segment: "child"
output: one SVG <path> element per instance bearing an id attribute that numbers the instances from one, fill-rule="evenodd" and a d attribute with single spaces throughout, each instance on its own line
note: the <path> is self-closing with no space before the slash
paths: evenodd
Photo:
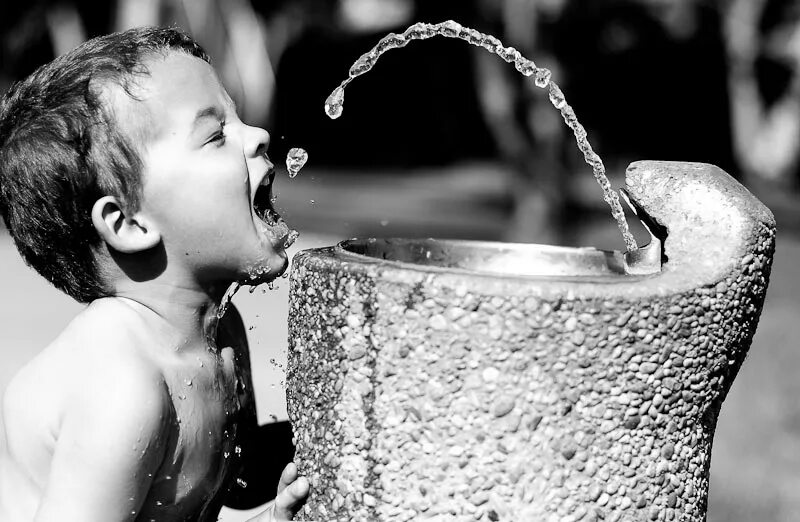
<path id="1" fill-rule="evenodd" d="M 0 104 L 0 206 L 7 226 L 24 260 L 60 289 L 89 306 L 54 341 L 14 377 L 3 399 L 7 446 L 0 458 L 0 521 L 22 521 L 215 520 L 227 493 L 247 458 L 245 435 L 256 425 L 247 345 L 242 320 L 233 308 L 218 322 L 219 304 L 232 282 L 255 284 L 271 281 L 286 269 L 289 229 L 271 207 L 272 165 L 266 155 L 269 133 L 243 124 L 201 47 L 178 30 L 146 28 L 95 38 L 41 68 L 8 92 Z M 257 520 L 289 520 L 307 493 L 308 483 L 291 464 L 283 471 L 275 501 Z"/>

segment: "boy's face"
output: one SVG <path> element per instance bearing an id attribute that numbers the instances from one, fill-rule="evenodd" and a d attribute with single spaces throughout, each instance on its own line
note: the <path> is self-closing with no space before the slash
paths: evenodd
<path id="1" fill-rule="evenodd" d="M 161 234 L 170 266 L 177 262 L 200 281 L 227 284 L 234 280 L 256 283 L 275 279 L 287 266 L 287 257 L 283 247 L 290 229 L 271 210 L 269 183 L 274 175 L 272 162 L 265 155 L 270 136 L 265 130 L 245 125 L 239 120 L 232 102 L 210 65 L 195 57 L 175 52 L 164 58 L 157 57 L 148 65 L 150 76 L 141 81 L 141 99 L 146 109 L 148 128 L 139 131 L 148 137 L 143 153 L 143 191 L 140 211 L 151 219 Z M 270 224 L 261 219 L 267 213 Z"/>

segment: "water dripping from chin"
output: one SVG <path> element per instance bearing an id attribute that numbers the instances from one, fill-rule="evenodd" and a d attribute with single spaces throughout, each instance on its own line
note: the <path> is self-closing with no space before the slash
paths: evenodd
<path id="1" fill-rule="evenodd" d="M 226 312 L 236 292 L 241 288 L 242 284 L 239 282 L 235 282 L 229 286 L 227 290 L 223 296 L 219 306 L 217 310 L 216 318 L 217 322 L 222 319 Z M 216 330 L 216 326 L 215 324 L 214 330 Z"/>

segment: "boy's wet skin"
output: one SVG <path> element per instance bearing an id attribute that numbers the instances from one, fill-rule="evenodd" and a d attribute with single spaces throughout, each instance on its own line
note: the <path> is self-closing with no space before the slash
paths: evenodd
<path id="1" fill-rule="evenodd" d="M 256 422 L 248 367 L 241 362 L 247 360 L 240 320 L 230 311 L 220 326 L 219 349 L 211 352 L 203 346 L 179 346 L 162 350 L 164 339 L 149 334 L 157 317 L 136 303 L 120 299 L 98 299 L 67 327 L 61 336 L 19 374 L 7 391 L 9 407 L 9 460 L 3 459 L 5 497 L 16 499 L 17 509 L 28 505 L 33 511 L 13 516 L 14 505 L 5 520 L 31 520 L 39 499 L 56 502 L 64 509 L 64 500 L 50 495 L 72 496 L 71 490 L 84 480 L 89 484 L 102 480 L 104 487 L 96 501 L 120 499 L 125 502 L 110 520 L 183 520 L 204 512 L 198 520 L 216 520 L 221 489 L 233 480 L 244 455 L 237 455 L 236 447 L 242 443 L 237 430 L 250 428 L 245 424 Z M 57 484 L 62 479 L 70 485 L 68 491 L 48 491 L 47 483 Z M 60 410 L 81 417 L 61 426 Z M 74 446 L 75 456 L 89 454 L 81 463 L 71 460 L 67 444 Z M 86 499 L 88 492 L 76 492 L 76 497 Z M 16 395 L 27 398 L 24 402 L 14 401 Z M 32 477 L 45 477 L 47 482 L 35 481 Z M 41 440 L 35 440 L 37 434 L 47 435 Z"/>
<path id="2" fill-rule="evenodd" d="M 103 268 L 115 295 L 93 301 L 56 340 L 16 375 L 6 391 L 4 406 L 7 446 L 0 458 L 0 520 L 162 521 L 175 520 L 216 520 L 227 490 L 233 485 L 246 452 L 246 434 L 257 425 L 244 326 L 234 307 L 218 322 L 218 306 L 228 285 L 234 281 L 257 283 L 272 280 L 286 269 L 284 246 L 289 229 L 268 207 L 272 166 L 265 154 L 270 136 L 263 130 L 242 124 L 231 101 L 208 62 L 184 53 L 170 52 L 147 62 L 149 74 L 136 80 L 137 101 L 110 89 L 107 96 L 124 131 L 142 137 L 143 180 L 141 205 L 133 212 L 113 196 L 103 196 L 93 205 L 92 223 L 108 248 Z M 282 477 L 276 502 L 259 520 L 288 520 L 309 486 L 290 464 Z M 267 215 L 268 225 L 257 215 Z"/>

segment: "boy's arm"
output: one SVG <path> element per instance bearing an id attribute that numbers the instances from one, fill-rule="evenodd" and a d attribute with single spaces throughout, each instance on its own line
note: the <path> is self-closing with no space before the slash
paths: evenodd
<path id="1" fill-rule="evenodd" d="M 111 361 L 112 357 L 103 357 L 103 362 L 92 361 L 91 382 L 78 382 L 64 397 L 64 409 L 47 484 L 35 521 L 72 520 L 87 522 L 109 522 L 135 519 L 163 457 L 171 415 L 167 392 L 159 375 L 141 362 Z"/>

